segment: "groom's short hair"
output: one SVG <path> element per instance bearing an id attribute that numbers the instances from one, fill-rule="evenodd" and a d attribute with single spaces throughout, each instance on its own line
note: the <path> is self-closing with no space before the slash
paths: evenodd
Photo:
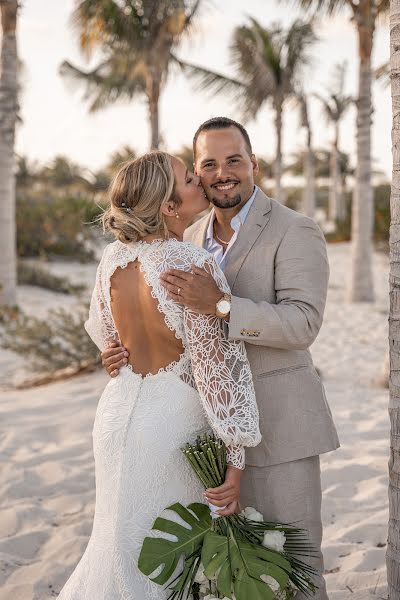
<path id="1" fill-rule="evenodd" d="M 193 155 L 196 160 L 196 145 L 198 137 L 202 131 L 207 131 L 211 130 L 226 129 L 232 127 L 237 128 L 241 133 L 245 141 L 248 152 L 251 156 L 253 152 L 249 136 L 245 128 L 239 123 L 229 118 L 225 117 L 215 117 L 206 121 L 200 125 L 195 134 L 193 140 Z"/>

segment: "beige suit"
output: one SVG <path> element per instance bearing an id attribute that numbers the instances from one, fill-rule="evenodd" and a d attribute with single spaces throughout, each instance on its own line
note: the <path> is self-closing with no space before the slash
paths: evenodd
<path id="1" fill-rule="evenodd" d="M 314 221 L 281 205 L 258 191 L 245 222 L 239 230 L 238 238 L 227 255 L 224 271 L 232 292 L 232 303 L 229 323 L 226 327 L 228 337 L 245 341 L 253 376 L 260 415 L 260 427 L 263 439 L 259 446 L 246 449 L 246 465 L 242 488 L 242 504 L 256 506 L 268 519 L 295 522 L 307 528 L 314 545 L 320 546 L 321 539 L 319 454 L 336 449 L 340 445 L 321 381 L 313 365 L 309 347 L 315 339 L 321 326 L 326 298 L 329 270 L 324 237 Z M 189 228 L 184 237 L 199 246 L 204 246 L 206 232 L 211 216 L 207 215 Z M 314 597 L 323 600 L 327 598 L 323 579 L 317 579 L 321 591 Z M 322 569 L 322 557 L 313 560 L 318 569 Z"/>

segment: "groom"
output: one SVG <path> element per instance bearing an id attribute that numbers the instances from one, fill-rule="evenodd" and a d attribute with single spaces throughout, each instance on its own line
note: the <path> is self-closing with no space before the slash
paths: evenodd
<path id="1" fill-rule="evenodd" d="M 162 279 L 172 298 L 195 311 L 220 316 L 229 339 L 244 340 L 252 370 L 260 418 L 260 427 L 263 439 L 259 446 L 246 449 L 246 465 L 241 484 L 241 505 L 257 507 L 267 521 L 293 523 L 308 530 L 310 541 L 319 553 L 306 561 L 318 570 L 316 600 L 327 600 L 321 550 L 321 489 L 319 455 L 337 448 L 339 444 L 336 431 L 320 379 L 313 365 L 309 347 L 315 339 L 321 326 L 326 298 L 329 271 L 324 238 L 314 221 L 285 207 L 266 196 L 253 182 L 258 168 L 247 132 L 240 124 L 223 117 L 208 120 L 200 126 L 193 139 L 195 170 L 213 207 L 212 211 L 189 228 L 185 234 L 185 239 L 208 250 L 224 270 L 233 296 L 223 296 L 212 278 L 200 269 L 194 268 L 194 272 L 168 271 Z M 103 353 L 103 363 L 110 374 L 121 365 L 121 349 L 111 348 Z M 299 591 L 295 600 L 306 598 Z"/>

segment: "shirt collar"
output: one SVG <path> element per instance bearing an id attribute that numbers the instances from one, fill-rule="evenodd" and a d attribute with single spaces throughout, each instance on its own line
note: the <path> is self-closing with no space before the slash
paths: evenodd
<path id="1" fill-rule="evenodd" d="M 253 203 L 256 195 L 259 190 L 258 186 L 254 186 L 253 192 L 249 199 L 243 206 L 237 215 L 234 216 L 231 221 L 231 227 L 236 233 L 244 223 L 247 217 Z M 206 234 L 206 241 L 208 242 L 213 240 L 214 234 L 213 229 L 213 225 L 215 217 L 215 213 L 214 209 L 212 209 L 210 218 Z"/>

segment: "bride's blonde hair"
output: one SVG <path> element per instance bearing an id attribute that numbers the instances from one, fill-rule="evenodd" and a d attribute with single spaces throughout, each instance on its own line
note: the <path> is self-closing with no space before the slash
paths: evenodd
<path id="1" fill-rule="evenodd" d="M 137 241 L 149 234 L 160 232 L 164 237 L 168 239 L 168 230 L 161 209 L 162 205 L 171 200 L 178 206 L 182 203 L 175 193 L 175 179 L 170 156 L 166 152 L 152 151 L 136 159 L 123 163 L 110 185 L 109 194 L 110 205 L 104 213 L 102 218 L 104 231 L 111 231 L 121 241 L 125 243 Z"/>

